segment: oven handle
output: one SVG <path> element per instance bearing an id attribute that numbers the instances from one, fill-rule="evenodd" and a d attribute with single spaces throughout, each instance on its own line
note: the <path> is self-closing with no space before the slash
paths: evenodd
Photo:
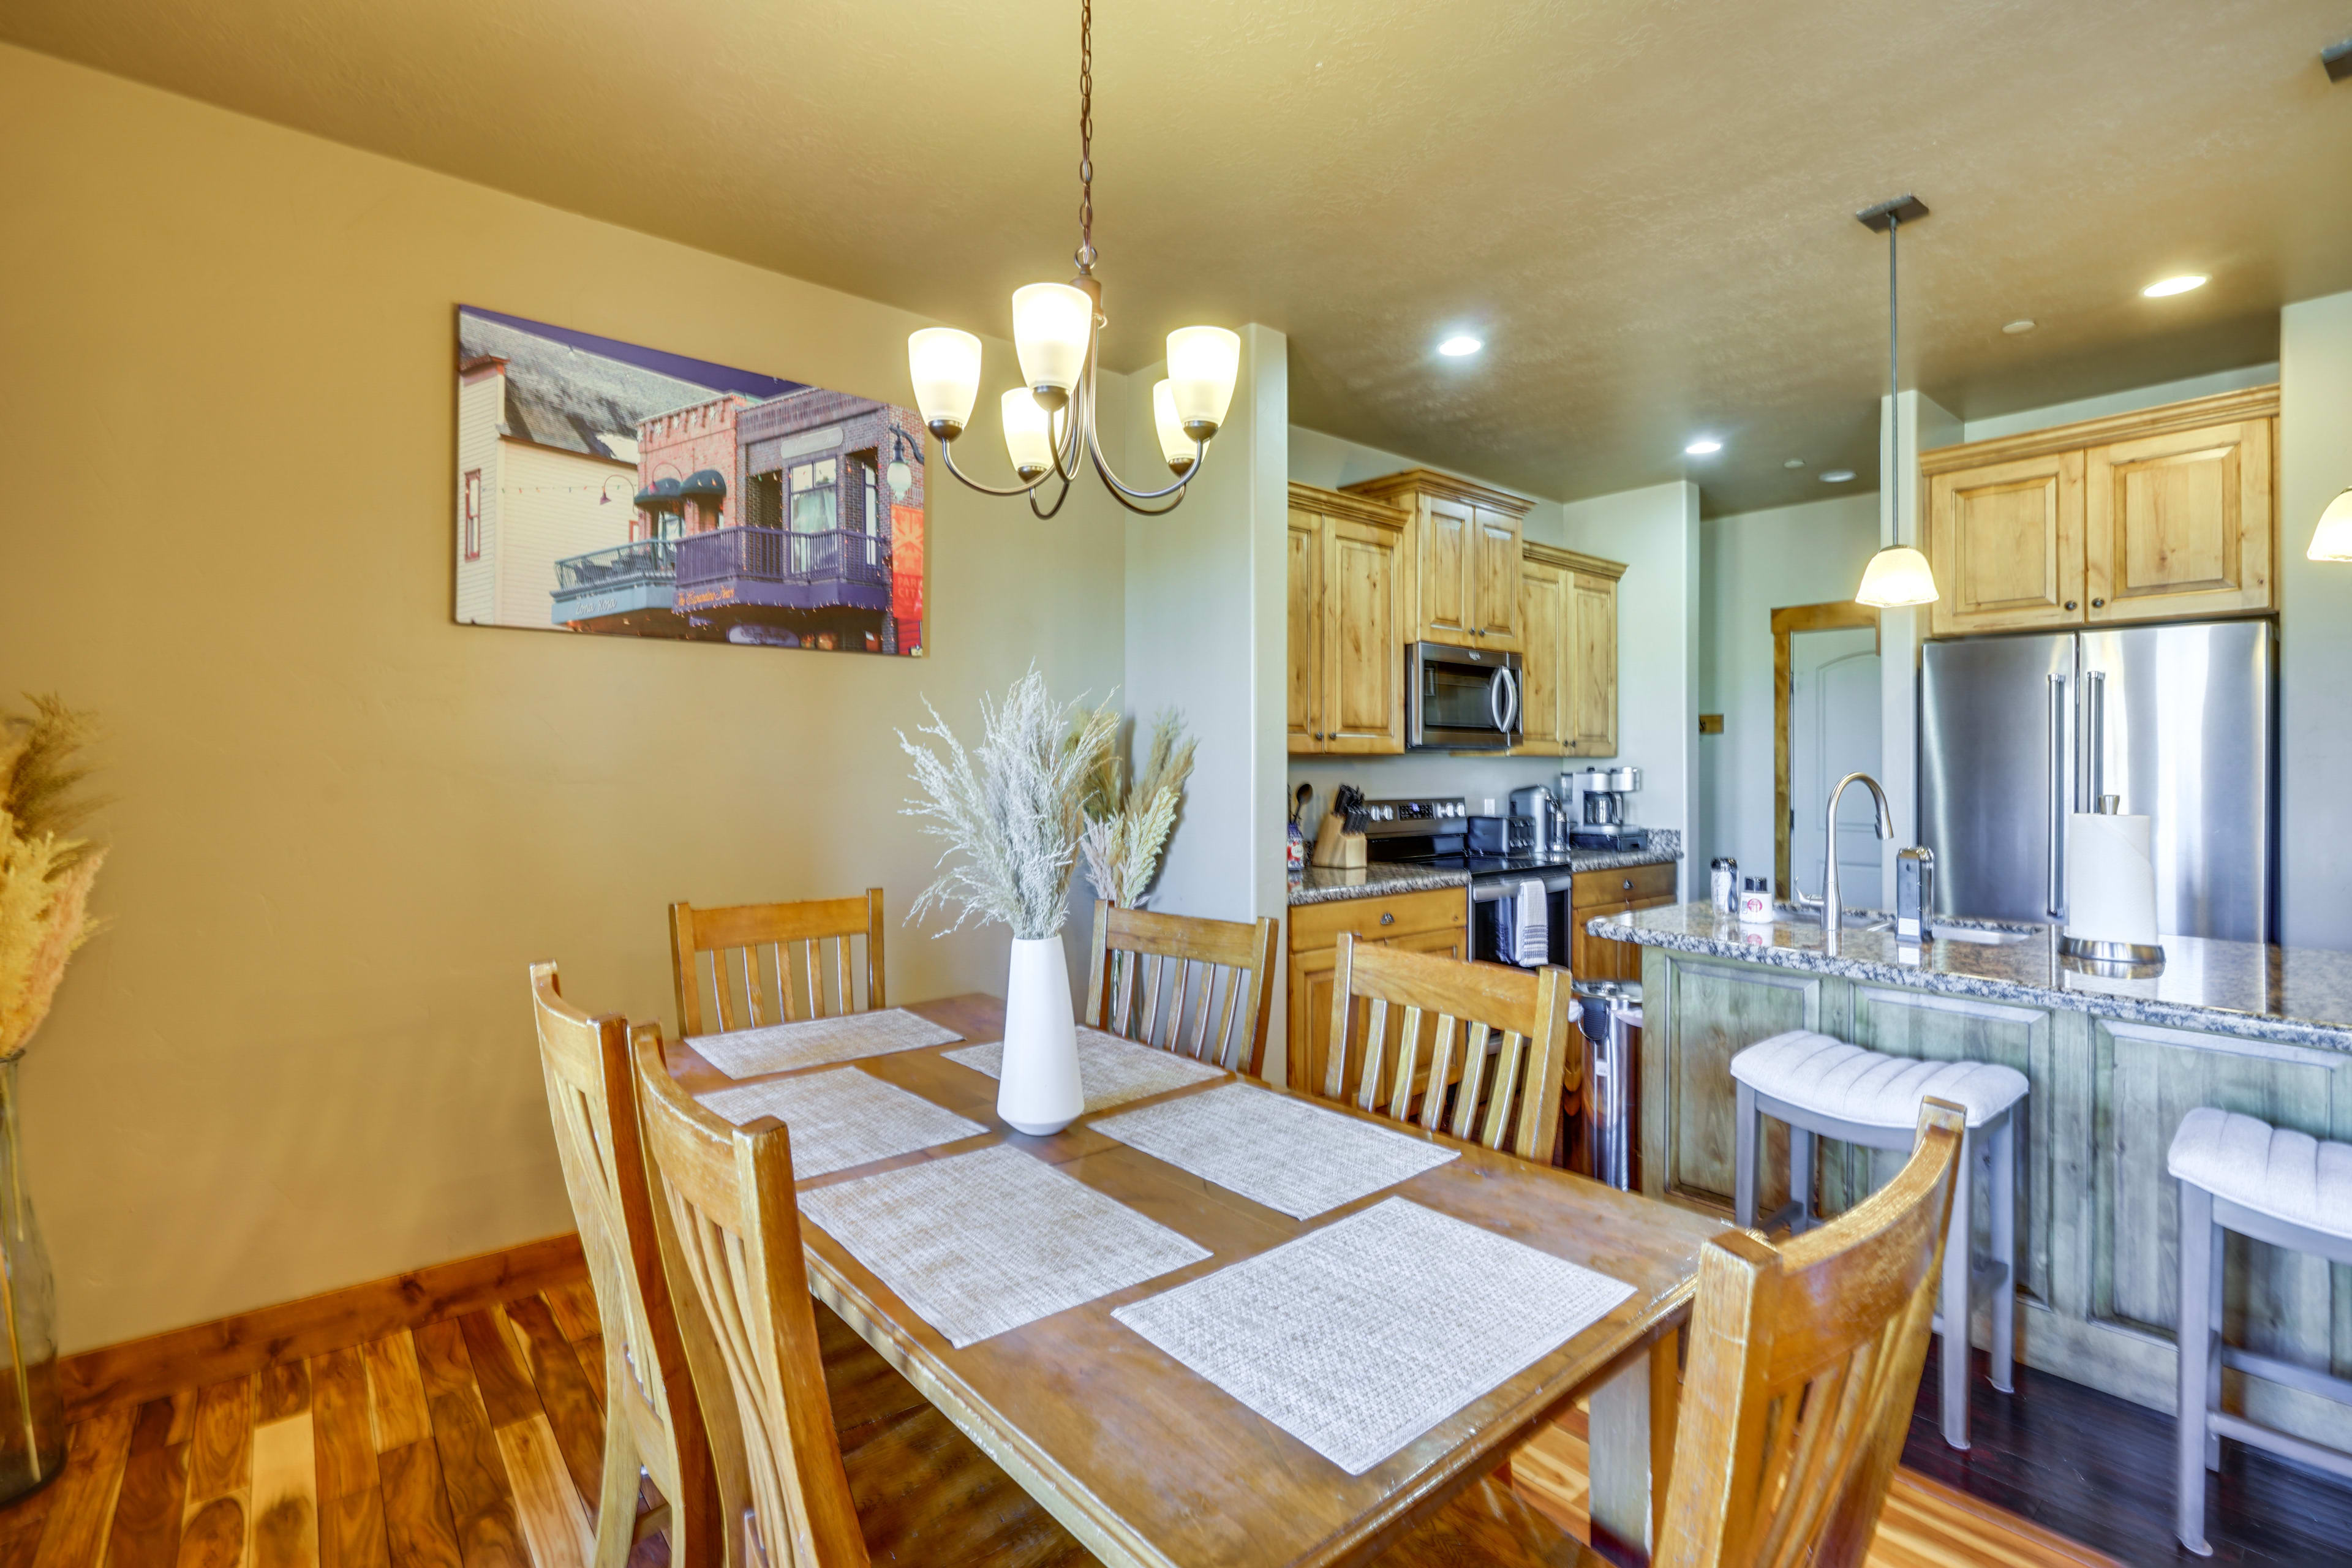
<path id="1" fill-rule="evenodd" d="M 1541 880 L 1548 894 L 1572 891 L 1573 872 L 1560 872 L 1538 876 L 1511 876 L 1507 879 L 1483 885 L 1473 882 L 1469 897 L 1474 904 L 1498 901 L 1516 897 L 1521 882 L 1530 879 Z"/>

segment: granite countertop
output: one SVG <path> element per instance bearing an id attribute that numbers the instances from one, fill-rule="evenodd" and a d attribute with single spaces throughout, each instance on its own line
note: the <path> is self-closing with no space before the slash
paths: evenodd
<path id="1" fill-rule="evenodd" d="M 1968 926 L 2027 933 L 2026 940 L 2002 946 L 1941 939 L 1924 945 L 1897 943 L 1891 931 L 1843 931 L 1836 957 L 1822 952 L 1822 930 L 1811 921 L 1751 928 L 1700 902 L 1592 919 L 1587 928 L 1596 936 L 1685 952 L 1948 994 L 2074 1009 L 2105 1017 L 2352 1052 L 2352 954 L 2221 940 L 2167 936 L 2165 969 L 2155 977 L 2126 978 L 2088 973 L 2061 960 L 2055 927 L 1970 921 Z"/>
<path id="2" fill-rule="evenodd" d="M 1291 907 L 1433 889 L 1467 887 L 1472 873 L 1459 869 L 1440 869 L 1406 864 L 1375 863 L 1357 870 L 1341 870 L 1313 868 L 1289 877 L 1287 902 Z M 1553 867 L 1575 872 L 1612 869 L 1674 862 L 1683 857 L 1677 830 L 1651 829 L 1652 847 L 1641 851 L 1570 851 L 1565 861 L 1554 862 Z"/>

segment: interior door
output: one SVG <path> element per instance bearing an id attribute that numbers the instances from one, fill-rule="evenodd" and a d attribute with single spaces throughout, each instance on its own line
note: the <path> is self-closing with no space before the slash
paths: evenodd
<path id="1" fill-rule="evenodd" d="M 1790 638 L 1790 867 L 1793 879 L 1818 896 L 1824 878 L 1824 807 L 1831 789 L 1850 772 L 1881 772 L 1881 696 L 1876 628 L 1866 626 L 1793 633 Z M 1858 907 L 1878 903 L 1882 864 L 1874 805 L 1863 791 L 1850 791 L 1838 824 L 1837 854 L 1841 888 L 1849 904 Z"/>
<path id="2" fill-rule="evenodd" d="M 2074 801 L 2074 736 L 2078 640 L 2071 634 L 1930 641 L 1921 653 L 1920 800 L 1922 840 L 1937 856 L 1937 910 L 1942 914 L 2043 922 L 2062 912 L 2064 818 Z"/>

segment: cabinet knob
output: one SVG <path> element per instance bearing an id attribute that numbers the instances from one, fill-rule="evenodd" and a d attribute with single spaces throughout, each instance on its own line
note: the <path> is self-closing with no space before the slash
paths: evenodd
<path id="1" fill-rule="evenodd" d="M 1623 889 L 1630 891 L 1633 887 L 1633 883 L 1630 879 L 1623 880 L 1622 885 Z"/>
<path id="2" fill-rule="evenodd" d="M 2068 611 L 2074 611 L 2078 607 L 2076 601 L 2069 600 L 2064 602 L 2063 608 Z"/>
<path id="3" fill-rule="evenodd" d="M 2105 602 L 2104 598 L 2095 597 L 2091 601 L 2091 605 L 2094 609 L 2104 607 Z"/>
<path id="4" fill-rule="evenodd" d="M 1394 918 L 1393 913 L 1390 911 L 1383 911 L 1381 916 L 1381 924 L 1389 925 L 1393 923 Z"/>

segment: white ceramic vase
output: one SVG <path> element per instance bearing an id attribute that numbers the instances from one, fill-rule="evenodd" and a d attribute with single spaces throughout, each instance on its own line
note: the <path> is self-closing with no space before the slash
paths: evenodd
<path id="1" fill-rule="evenodd" d="M 1083 1101 L 1066 952 L 1059 934 L 1048 938 L 1013 940 L 1006 997 L 1003 1057 L 997 1107 L 1000 1117 L 1017 1131 L 1036 1136 L 1060 1131 L 1081 1113 Z"/>

